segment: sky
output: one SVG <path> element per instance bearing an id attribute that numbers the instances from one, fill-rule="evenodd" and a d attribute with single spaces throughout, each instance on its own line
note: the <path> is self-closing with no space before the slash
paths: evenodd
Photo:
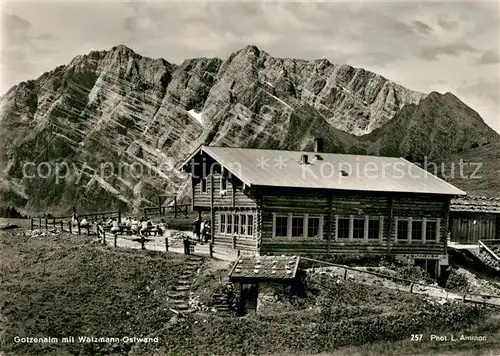
<path id="1" fill-rule="evenodd" d="M 77 55 L 125 44 L 139 54 L 154 58 L 163 58 L 170 62 L 180 64 L 184 59 L 196 57 L 217 57 L 225 59 L 233 52 L 247 45 L 255 45 L 273 56 L 306 59 L 326 58 L 333 63 L 348 64 L 375 72 L 408 88 L 426 93 L 433 91 L 451 92 L 479 113 L 490 126 L 500 133 L 500 6 L 500 2 L 421 2 L 410 1 L 358 2 L 292 2 L 262 1 L 230 2 L 160 1 L 140 2 L 108 1 L 100 2 L 68 0 L 64 2 L 25 1 L 1 2 L 2 24 L 0 71 L 2 94 L 18 82 L 33 79 L 61 64 L 67 64 Z"/>

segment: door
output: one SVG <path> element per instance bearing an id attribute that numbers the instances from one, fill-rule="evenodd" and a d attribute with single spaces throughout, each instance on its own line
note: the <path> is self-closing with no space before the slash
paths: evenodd
<path id="1" fill-rule="evenodd" d="M 255 313 L 257 308 L 258 291 L 259 289 L 258 283 L 254 283 L 250 284 L 241 284 L 241 307 L 243 315 L 250 313 Z"/>

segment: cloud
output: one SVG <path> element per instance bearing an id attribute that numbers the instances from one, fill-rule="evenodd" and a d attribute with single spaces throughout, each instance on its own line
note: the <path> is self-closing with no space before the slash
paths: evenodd
<path id="1" fill-rule="evenodd" d="M 458 57 L 465 53 L 474 53 L 478 52 L 478 49 L 466 43 L 450 43 L 450 44 L 438 46 L 429 47 L 421 50 L 420 53 L 421 58 L 428 60 L 435 60 L 444 55 L 453 56 Z"/>
<path id="2" fill-rule="evenodd" d="M 433 32 L 433 30 L 430 26 L 423 22 L 418 20 L 417 20 L 415 21 L 414 22 L 415 26 L 420 32 L 428 34 L 429 33 Z"/>
<path id="3" fill-rule="evenodd" d="M 485 65 L 494 64 L 498 64 L 500 61 L 499 55 L 498 51 L 494 51 L 490 50 L 485 52 L 476 60 L 476 64 Z"/>

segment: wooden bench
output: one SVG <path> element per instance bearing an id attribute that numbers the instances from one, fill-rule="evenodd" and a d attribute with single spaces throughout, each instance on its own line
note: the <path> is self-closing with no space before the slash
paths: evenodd
<path id="1" fill-rule="evenodd" d="M 115 232 L 111 232 L 111 230 L 112 226 L 105 226 L 107 225 L 103 226 L 105 231 L 113 234 L 122 235 L 126 234 L 127 235 L 132 235 L 131 226 L 127 226 L 123 225 L 119 226 L 120 230 Z"/>
<path id="2" fill-rule="evenodd" d="M 154 226 L 149 226 L 146 230 L 141 232 L 141 228 L 139 231 L 139 233 L 144 235 L 147 236 L 155 235 L 157 231 L 156 227 Z"/>

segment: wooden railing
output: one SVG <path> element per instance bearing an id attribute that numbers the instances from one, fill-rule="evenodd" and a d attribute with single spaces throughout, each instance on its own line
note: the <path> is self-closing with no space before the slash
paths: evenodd
<path id="1" fill-rule="evenodd" d="M 147 219 L 148 214 L 155 213 L 161 216 L 165 216 L 173 214 L 174 218 L 177 218 L 181 216 L 188 217 L 190 204 L 175 204 L 173 205 L 164 206 L 156 207 L 147 207 L 143 208 L 144 215 Z"/>
<path id="2" fill-rule="evenodd" d="M 339 268 L 344 270 L 343 279 L 346 280 L 348 275 L 348 271 L 375 276 L 382 278 L 404 283 L 405 284 L 409 285 L 408 290 L 405 290 L 402 286 L 394 289 L 405 291 L 412 293 L 418 293 L 415 289 L 415 286 L 419 286 L 428 289 L 433 289 L 441 293 L 445 290 L 446 294 L 442 298 L 449 299 L 460 300 L 465 303 L 466 302 L 481 304 L 485 304 L 499 308 L 500 308 L 500 295 L 491 295 L 475 293 L 462 294 L 458 294 L 452 291 L 449 291 L 441 287 L 437 287 L 423 283 L 416 282 L 406 279 L 375 272 L 362 270 L 352 267 L 327 262 L 304 257 L 299 257 L 303 260 L 306 260 L 317 263 Z M 426 293 L 420 293 L 421 294 L 428 294 Z M 494 300 L 492 301 L 486 301 L 488 300 Z"/>
<path id="3" fill-rule="evenodd" d="M 478 244 L 479 254 L 483 250 L 487 252 L 491 257 L 497 261 L 500 261 L 500 257 L 486 245 L 490 244 L 500 245 L 500 240 L 498 239 L 486 239 L 484 240 L 478 240 Z"/>
<path id="4" fill-rule="evenodd" d="M 30 227 L 32 231 L 36 228 L 43 229 L 58 228 L 62 231 L 68 231 L 73 234 L 73 228 L 80 235 L 82 231 L 86 231 L 89 235 L 93 232 L 97 233 L 97 226 L 94 231 L 91 231 L 92 227 L 99 219 L 112 218 L 112 219 L 116 218 L 121 222 L 121 213 L 120 208 L 116 210 L 103 212 L 82 214 L 77 216 L 78 218 L 77 224 L 74 227 L 71 220 L 73 216 L 68 216 L 36 218 L 32 217 L 30 219 Z M 89 221 L 87 227 L 81 227 L 80 222 L 81 218 L 85 218 L 88 220 L 93 219 L 95 223 L 93 224 Z"/>

